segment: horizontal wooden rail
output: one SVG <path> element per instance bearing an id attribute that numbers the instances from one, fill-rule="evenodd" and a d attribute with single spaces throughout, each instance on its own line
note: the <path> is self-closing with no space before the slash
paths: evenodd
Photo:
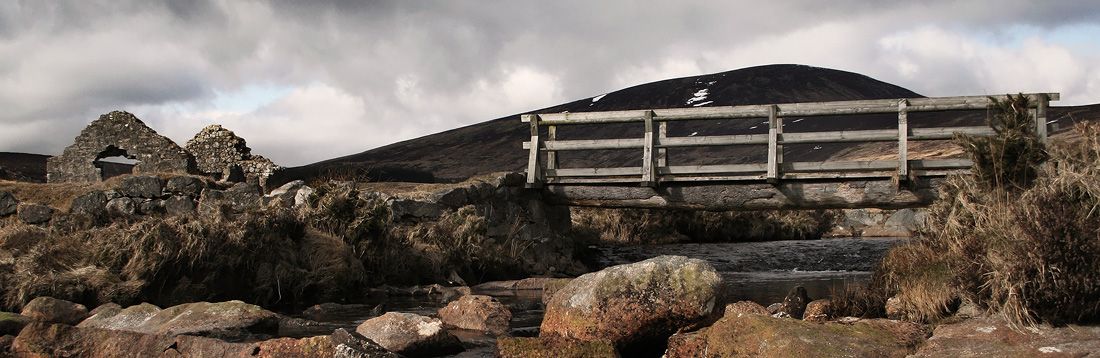
<path id="1" fill-rule="evenodd" d="M 940 176 L 970 168 L 972 162 L 961 159 L 936 159 L 908 160 L 908 142 L 950 139 L 959 134 L 976 135 L 993 135 L 993 130 L 986 126 L 911 128 L 907 114 L 915 112 L 988 109 L 994 99 L 1005 100 L 1005 96 L 963 96 L 956 97 L 889 99 L 694 108 L 683 108 L 575 113 L 531 114 L 521 116 L 521 120 L 531 126 L 531 140 L 523 142 L 523 149 L 529 151 L 528 186 L 537 187 L 543 183 L 562 184 L 635 183 L 653 187 L 660 182 L 764 180 L 770 181 L 804 179 L 893 177 L 902 183 L 914 176 Z M 783 157 L 783 144 L 843 143 L 861 143 L 866 142 L 898 142 L 898 160 L 811 162 L 785 161 Z M 668 161 L 668 149 L 673 148 L 731 145 L 767 145 L 768 163 L 704 165 L 671 165 Z M 813 132 L 784 132 L 783 117 L 796 117 L 877 114 L 894 113 L 898 116 L 897 128 L 888 129 L 850 130 Z M 768 118 L 768 132 L 759 134 L 668 137 L 667 122 L 739 118 Z M 557 151 L 611 150 L 616 149 L 642 149 L 642 165 L 637 167 L 589 168 L 561 168 L 558 163 Z M 557 125 L 643 123 L 644 128 L 639 137 L 630 138 L 558 140 Z M 1029 98 L 1036 121 L 1036 133 L 1046 141 L 1046 114 L 1049 101 L 1060 99 L 1059 93 L 1032 93 L 1024 95 Z M 539 126 L 547 126 L 546 138 L 540 137 Z M 541 163 L 539 153 L 545 153 L 546 165 Z"/>

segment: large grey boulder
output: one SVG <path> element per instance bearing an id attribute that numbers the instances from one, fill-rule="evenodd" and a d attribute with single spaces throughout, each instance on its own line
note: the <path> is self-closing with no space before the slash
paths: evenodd
<path id="1" fill-rule="evenodd" d="M 178 176 L 168 179 L 164 190 L 169 193 L 197 197 L 206 186 L 204 182 L 198 178 L 187 176 Z"/>
<path id="2" fill-rule="evenodd" d="M 168 215 L 178 216 L 182 216 L 194 214 L 196 211 L 196 204 L 192 197 L 176 195 L 177 196 L 172 196 L 164 200 L 164 209 Z"/>
<path id="3" fill-rule="evenodd" d="M 294 180 L 279 187 L 273 190 L 268 194 L 264 196 L 264 202 L 269 206 L 288 208 L 292 207 L 296 205 L 295 199 L 299 190 L 306 186 L 304 181 L 300 180 Z"/>
<path id="4" fill-rule="evenodd" d="M 240 213 L 259 209 L 262 201 L 262 197 L 259 187 L 253 184 L 241 183 L 237 183 L 226 190 L 205 189 L 199 198 L 198 209 L 201 214 L 206 215 L 216 214 L 225 210 L 234 213 Z"/>
<path id="5" fill-rule="evenodd" d="M 118 306 L 106 306 L 96 309 L 95 314 L 81 322 L 77 327 L 100 328 L 164 335 L 178 335 L 182 334 L 213 337 L 227 339 L 242 339 L 260 335 L 272 335 L 277 333 L 279 319 L 277 314 L 257 306 L 239 301 L 216 302 L 218 303 L 200 302 L 182 304 L 164 309 L 145 303 L 123 309 Z"/>
<path id="6" fill-rule="evenodd" d="M 23 222 L 27 224 L 43 224 L 49 222 L 53 215 L 54 210 L 48 206 L 35 203 L 20 203 L 17 208 L 17 217 Z"/>
<path id="7" fill-rule="evenodd" d="M 106 213 L 107 195 L 102 191 L 97 190 L 89 192 L 78 197 L 73 200 L 70 206 L 70 212 L 74 214 L 88 215 L 90 216 L 97 217 Z"/>
<path id="8" fill-rule="evenodd" d="M 388 350 L 401 354 L 413 357 L 420 356 L 435 356 L 453 354 L 464 350 L 459 339 L 444 330 L 443 323 L 438 319 L 409 313 L 389 312 L 384 315 L 367 320 L 357 327 L 356 332 L 377 343 Z"/>
<path id="9" fill-rule="evenodd" d="M 106 211 L 112 215 L 121 216 L 130 216 L 136 214 L 137 210 L 137 203 L 132 199 L 128 197 L 119 197 L 108 201 L 106 205 Z"/>
<path id="10" fill-rule="evenodd" d="M 713 313 L 716 304 L 720 278 L 714 268 L 706 261 L 679 256 L 661 256 L 636 263 L 616 266 L 596 272 L 583 275 L 571 281 L 563 288 L 554 294 L 548 302 L 540 336 L 577 339 L 585 341 L 606 340 L 629 352 L 663 341 L 680 329 L 695 324 Z"/>
<path id="11" fill-rule="evenodd" d="M 0 217 L 7 216 L 16 213 L 17 210 L 18 202 L 14 196 L 10 193 L 5 191 L 0 191 Z"/>
<path id="12" fill-rule="evenodd" d="M 156 176 L 142 175 L 132 176 L 123 178 L 116 190 L 123 195 L 131 197 L 148 198 L 157 198 L 162 197 L 164 185 L 164 180 Z"/>

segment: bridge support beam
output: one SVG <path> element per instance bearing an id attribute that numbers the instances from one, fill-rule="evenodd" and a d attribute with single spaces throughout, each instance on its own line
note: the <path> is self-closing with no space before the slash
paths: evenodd
<path id="1" fill-rule="evenodd" d="M 884 178 L 879 180 L 820 181 L 781 181 L 775 184 L 764 183 L 690 184 L 666 183 L 658 188 L 629 186 L 561 185 L 549 185 L 545 187 L 547 200 L 554 204 L 563 205 L 597 207 L 678 209 L 718 211 L 735 210 L 804 209 L 855 208 L 903 208 L 929 205 L 937 196 L 936 185 L 944 179 L 934 178 L 914 180 L 907 188 L 898 189 L 894 178 Z"/>

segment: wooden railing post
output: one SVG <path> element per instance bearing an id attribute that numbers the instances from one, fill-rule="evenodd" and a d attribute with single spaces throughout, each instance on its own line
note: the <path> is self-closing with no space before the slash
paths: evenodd
<path id="1" fill-rule="evenodd" d="M 654 114 L 653 111 L 645 111 L 644 118 L 645 131 L 643 141 L 642 175 L 641 186 L 653 187 L 657 184 L 654 152 L 655 137 L 654 133 L 653 118 Z"/>
<path id="2" fill-rule="evenodd" d="M 558 168 L 558 160 L 556 155 L 556 151 L 548 150 L 547 153 L 547 158 L 546 169 L 550 169 L 553 170 Z M 550 125 L 547 129 L 548 134 L 546 139 L 549 141 L 556 141 L 556 125 Z"/>
<path id="3" fill-rule="evenodd" d="M 1047 144 L 1047 110 L 1049 103 L 1049 96 L 1045 93 L 1038 94 L 1038 101 L 1034 116 L 1036 123 L 1036 129 L 1038 137 L 1043 144 Z"/>
<path id="4" fill-rule="evenodd" d="M 902 183 L 908 180 L 909 169 L 908 166 L 908 152 L 907 145 L 909 133 L 907 122 L 908 104 L 908 100 L 902 98 L 898 103 L 898 148 L 899 158 L 897 174 L 897 179 L 898 183 Z"/>
<path id="5" fill-rule="evenodd" d="M 539 151 L 542 146 L 539 135 L 539 125 L 538 127 L 539 117 L 537 114 L 526 114 L 522 116 L 522 120 L 530 123 L 530 144 L 529 159 L 527 171 L 527 180 L 526 187 L 531 188 L 538 188 L 542 186 L 542 180 L 544 176 L 542 169 L 539 163 Z"/>
<path id="6" fill-rule="evenodd" d="M 778 107 L 772 104 L 769 108 L 769 123 L 768 146 L 768 160 L 766 178 L 769 183 L 774 183 L 778 182 L 780 171 L 779 167 L 782 162 L 782 147 L 780 143 L 781 137 L 782 125 L 781 120 L 778 116 Z"/>
<path id="7" fill-rule="evenodd" d="M 668 149 L 663 147 L 658 149 L 657 158 L 657 168 L 663 168 L 668 166 Z M 658 142 L 663 144 L 667 138 L 667 121 L 660 121 L 658 125 Z"/>

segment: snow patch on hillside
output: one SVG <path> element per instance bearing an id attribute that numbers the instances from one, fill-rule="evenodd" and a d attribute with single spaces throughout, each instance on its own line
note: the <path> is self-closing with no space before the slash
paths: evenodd
<path id="1" fill-rule="evenodd" d="M 692 105 L 693 103 L 705 101 L 707 97 L 709 89 L 705 88 L 695 92 L 692 97 L 687 100 L 686 105 Z"/>

